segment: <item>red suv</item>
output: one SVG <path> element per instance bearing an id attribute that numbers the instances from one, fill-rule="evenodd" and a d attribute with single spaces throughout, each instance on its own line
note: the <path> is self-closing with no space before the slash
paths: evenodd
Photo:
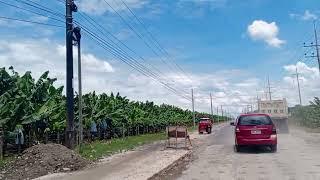
<path id="1" fill-rule="evenodd" d="M 230 124 L 235 126 L 235 149 L 238 153 L 239 152 L 241 147 L 246 146 L 256 145 L 259 146 L 269 146 L 273 152 L 277 152 L 277 135 L 276 128 L 269 115 L 265 114 L 242 114 L 237 118 L 236 122 L 231 122 Z"/>

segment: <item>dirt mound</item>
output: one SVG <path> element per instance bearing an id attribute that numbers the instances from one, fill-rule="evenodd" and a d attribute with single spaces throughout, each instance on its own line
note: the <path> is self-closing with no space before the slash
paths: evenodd
<path id="1" fill-rule="evenodd" d="M 3 171 L 4 179 L 31 179 L 45 175 L 50 173 L 71 171 L 80 169 L 88 164 L 88 162 L 75 152 L 69 149 L 62 145 L 58 144 L 41 144 L 29 148 L 24 151 L 23 154 L 5 168 L 6 170 Z"/>

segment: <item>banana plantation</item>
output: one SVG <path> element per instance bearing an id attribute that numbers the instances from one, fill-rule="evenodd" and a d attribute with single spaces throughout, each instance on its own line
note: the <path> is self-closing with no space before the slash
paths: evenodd
<path id="1" fill-rule="evenodd" d="M 292 118 L 298 125 L 305 126 L 311 128 L 320 128 L 320 100 L 317 96 L 316 98 L 315 96 L 314 101 L 310 102 L 310 105 L 306 106 L 300 106 L 298 105 L 292 108 L 290 108 L 290 113 L 291 111 Z"/>
<path id="2" fill-rule="evenodd" d="M 21 144 L 28 146 L 37 143 L 49 142 L 64 143 L 64 133 L 66 126 L 66 98 L 63 94 L 63 87 L 55 87 L 56 78 L 49 78 L 49 71 L 43 73 L 37 81 L 32 77 L 31 72 L 26 72 L 22 75 L 19 74 L 11 67 L 7 69 L 3 68 L 0 69 L 0 125 L 4 139 L 4 144 L 15 144 L 17 134 L 22 135 L 24 140 Z M 89 140 L 93 133 L 96 137 L 103 138 L 114 138 L 162 131 L 169 125 L 183 124 L 188 126 L 192 125 L 192 112 L 170 105 L 163 104 L 157 105 L 150 101 L 145 102 L 131 101 L 118 93 L 115 95 L 112 93 L 108 95 L 104 93 L 100 94 L 94 92 L 83 95 L 83 116 L 84 138 Z M 75 99 L 75 117 L 76 127 L 78 130 L 78 98 L 76 94 Z M 208 116 L 208 114 L 202 113 L 197 113 L 196 116 Z"/>

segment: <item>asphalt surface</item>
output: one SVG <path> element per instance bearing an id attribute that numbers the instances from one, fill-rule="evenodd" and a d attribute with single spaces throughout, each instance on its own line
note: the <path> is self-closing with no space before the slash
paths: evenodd
<path id="1" fill-rule="evenodd" d="M 267 148 L 247 148 L 239 153 L 234 152 L 233 144 L 234 145 L 233 126 L 225 126 L 218 130 L 214 133 L 206 136 L 205 141 L 197 142 L 196 147 L 193 153 L 193 158 L 186 162 L 181 166 L 168 173 L 167 176 L 161 179 L 196 180 L 210 179 L 215 180 L 290 180 L 320 180 L 320 134 L 303 132 L 298 129 L 290 130 L 290 134 L 278 134 L 278 152 L 273 153 Z"/>

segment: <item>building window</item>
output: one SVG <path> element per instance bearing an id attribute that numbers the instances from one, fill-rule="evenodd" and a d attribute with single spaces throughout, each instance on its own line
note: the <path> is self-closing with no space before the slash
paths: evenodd
<path id="1" fill-rule="evenodd" d="M 271 113 L 273 111 L 269 110 L 268 109 L 268 113 Z"/>
<path id="2" fill-rule="evenodd" d="M 265 113 L 265 110 L 262 110 L 262 113 Z"/>
<path id="3" fill-rule="evenodd" d="M 280 113 L 284 113 L 284 111 L 282 110 L 280 110 Z"/>
<path id="4" fill-rule="evenodd" d="M 274 113 L 277 113 L 278 112 L 277 109 L 274 109 Z"/>

